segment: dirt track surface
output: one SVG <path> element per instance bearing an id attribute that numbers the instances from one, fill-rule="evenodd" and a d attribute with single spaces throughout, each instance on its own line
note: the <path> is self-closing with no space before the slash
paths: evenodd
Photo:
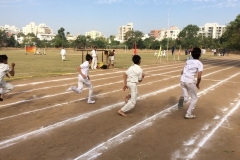
<path id="1" fill-rule="evenodd" d="M 227 57 L 219 57 L 207 60 L 202 60 L 204 67 L 203 77 L 198 92 L 199 98 L 194 113 L 197 117 L 196 119 L 183 119 L 189 103 L 184 105 L 184 109 L 180 111 L 177 107 L 178 98 L 181 94 L 181 89 L 179 85 L 180 74 L 185 62 L 176 62 L 147 66 L 142 66 L 146 76 L 142 83 L 138 84 L 139 99 L 135 108 L 128 112 L 126 118 L 121 116 L 116 112 L 124 105 L 124 98 L 128 91 L 122 91 L 123 83 L 122 76 L 125 71 L 120 69 L 98 70 L 90 71 L 90 76 L 94 89 L 94 96 L 95 104 L 87 104 L 88 91 L 86 87 L 81 94 L 65 91 L 69 86 L 77 85 L 77 75 L 72 75 L 28 80 L 14 81 L 15 89 L 0 105 L 0 159 L 7 160 L 32 160 L 47 159 L 52 160 L 67 159 L 78 159 L 85 160 L 89 159 L 106 160 L 163 160 L 188 159 L 205 160 L 209 159 L 226 160 L 230 159 L 235 160 L 240 159 L 240 123 L 239 119 L 240 103 L 240 56 L 231 55 Z"/>

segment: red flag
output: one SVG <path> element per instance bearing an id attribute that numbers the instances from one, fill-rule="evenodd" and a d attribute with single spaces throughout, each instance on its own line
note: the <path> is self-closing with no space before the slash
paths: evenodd
<path id="1" fill-rule="evenodd" d="M 137 51 L 136 42 L 134 44 L 134 55 L 137 55 Z"/>

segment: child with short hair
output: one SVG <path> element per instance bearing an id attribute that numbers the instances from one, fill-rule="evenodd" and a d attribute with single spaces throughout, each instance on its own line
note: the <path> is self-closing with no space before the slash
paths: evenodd
<path id="1" fill-rule="evenodd" d="M 9 78 L 8 72 L 11 76 L 14 76 L 15 72 L 14 70 L 15 64 L 16 63 L 12 63 L 11 65 L 11 69 L 9 68 L 8 61 L 8 57 L 5 55 L 0 55 L 0 95 L 1 93 L 0 101 L 3 101 L 4 95 L 14 89 L 14 86 L 12 84 L 8 83 L 3 80 L 6 75 Z"/>
<path id="2" fill-rule="evenodd" d="M 198 89 L 200 88 L 199 85 L 201 81 L 201 77 L 203 69 L 203 65 L 199 60 L 200 55 L 201 57 L 201 49 L 199 48 L 194 48 L 191 53 L 193 59 L 191 59 L 187 60 L 184 68 L 181 73 L 181 76 L 180 85 L 182 89 L 182 95 L 179 100 L 178 106 L 179 108 L 183 107 L 183 102 L 187 102 L 188 100 L 188 94 L 190 95 L 191 99 L 189 107 L 185 116 L 186 119 L 192 119 L 197 117 L 194 115 L 192 115 L 192 111 L 193 111 L 196 105 L 197 99 L 198 99 L 197 94 L 197 87 Z M 197 83 L 195 80 L 195 76 L 197 73 Z"/>
<path id="3" fill-rule="evenodd" d="M 86 61 L 80 65 L 77 69 L 79 73 L 78 78 L 78 87 L 74 86 L 69 87 L 67 90 L 68 91 L 74 91 L 76 93 L 80 94 L 82 92 L 83 88 L 83 84 L 84 84 L 88 87 L 89 91 L 89 94 L 87 103 L 92 104 L 96 102 L 92 100 L 91 99 L 93 91 L 93 87 L 90 81 L 90 78 L 88 74 L 90 66 L 91 62 L 92 64 L 92 59 L 93 59 L 91 55 L 87 54 L 86 57 Z"/>
<path id="4" fill-rule="evenodd" d="M 126 97 L 130 98 L 130 100 L 127 99 L 125 106 L 121 108 L 118 112 L 121 115 L 125 117 L 126 116 L 128 116 L 124 113 L 126 112 L 133 108 L 136 104 L 138 92 L 137 88 L 137 84 L 142 81 L 145 75 L 143 72 L 143 71 L 139 65 L 140 65 L 141 61 L 141 57 L 138 55 L 133 55 L 132 60 L 134 64 L 124 73 L 123 77 L 124 83 L 123 90 L 125 91 L 127 88 L 130 89 L 130 95 Z"/>

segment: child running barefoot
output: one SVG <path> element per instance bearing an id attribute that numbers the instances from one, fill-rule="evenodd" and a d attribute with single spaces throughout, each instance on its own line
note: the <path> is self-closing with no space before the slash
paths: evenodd
<path id="1" fill-rule="evenodd" d="M 9 68 L 8 61 L 8 57 L 5 55 L 0 55 L 0 92 L 1 98 L 0 96 L 0 101 L 3 101 L 3 99 L 6 93 L 7 93 L 14 89 L 14 86 L 12 84 L 8 83 L 3 80 L 5 75 L 6 76 L 9 78 L 11 77 L 7 74 L 9 73 L 12 77 L 13 75 L 14 77 L 15 71 L 14 72 L 15 63 L 12 63 L 11 65 L 11 69 Z"/>
<path id="2" fill-rule="evenodd" d="M 76 93 L 80 94 L 82 92 L 83 88 L 83 84 L 84 84 L 88 87 L 89 91 L 89 94 L 87 103 L 92 104 L 96 102 L 92 100 L 91 99 L 93 91 L 93 89 L 92 85 L 90 81 L 90 78 L 88 74 L 90 65 L 92 63 L 92 59 L 93 59 L 91 55 L 87 54 L 86 57 L 86 61 L 77 68 L 78 72 L 79 72 L 78 79 L 78 89 L 76 86 L 72 86 L 67 89 L 67 91 L 74 91 Z"/>
<path id="3" fill-rule="evenodd" d="M 130 94 L 127 95 L 125 99 L 126 104 L 125 105 L 125 106 L 121 108 L 118 112 L 121 115 L 125 117 L 126 116 L 128 116 L 124 113 L 126 112 L 133 108 L 136 104 L 138 92 L 137 88 L 137 84 L 140 82 L 141 82 L 145 75 L 144 75 L 143 71 L 139 65 L 140 65 L 141 61 L 141 57 L 138 55 L 134 55 L 132 58 L 133 63 L 134 63 L 126 72 L 123 76 L 124 82 L 123 90 L 125 91 L 127 88 L 130 89 Z"/>
<path id="4" fill-rule="evenodd" d="M 203 65 L 199 60 L 200 55 L 201 57 L 201 49 L 199 48 L 194 48 L 191 53 L 193 58 L 188 60 L 187 61 L 183 70 L 181 73 L 181 80 L 180 85 L 182 89 L 182 95 L 179 100 L 178 107 L 181 109 L 183 106 L 183 102 L 187 102 L 188 100 L 188 94 L 190 95 L 191 99 L 189 106 L 189 107 L 185 116 L 186 119 L 192 119 L 197 117 L 191 113 L 194 109 L 196 105 L 197 99 L 198 101 L 197 93 L 197 89 L 201 88 L 199 86 L 199 85 L 201 81 L 201 77 L 203 69 Z M 195 82 L 195 75 L 197 75 L 197 82 Z"/>

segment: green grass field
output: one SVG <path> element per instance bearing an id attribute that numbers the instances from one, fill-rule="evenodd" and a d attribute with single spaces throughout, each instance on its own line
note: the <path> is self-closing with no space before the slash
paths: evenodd
<path id="1" fill-rule="evenodd" d="M 6 80 L 23 79 L 33 78 L 40 77 L 47 77 L 60 75 L 73 73 L 77 72 L 76 68 L 82 63 L 82 51 L 67 50 L 66 61 L 61 61 L 60 49 L 55 49 L 51 50 L 49 49 L 45 51 L 47 55 L 36 55 L 29 53 L 26 55 L 24 50 L 0 50 L 0 54 L 5 54 L 8 56 L 8 60 L 9 66 L 13 62 L 16 64 L 15 69 L 15 76 Z M 142 57 L 142 61 L 141 65 L 157 64 L 166 63 L 177 63 L 177 61 L 174 61 L 174 58 L 169 50 L 168 54 L 168 61 L 167 57 L 159 59 L 153 56 L 155 51 L 151 50 L 138 50 L 138 54 Z M 132 63 L 131 59 L 133 52 L 133 50 L 126 51 L 122 50 L 116 50 L 116 55 L 114 63 L 116 68 L 128 68 Z M 180 61 L 185 61 L 187 57 L 184 55 L 184 51 L 181 51 Z M 208 58 L 212 57 L 211 53 L 207 53 L 200 58 Z M 102 61 L 102 51 L 98 51 L 99 61 Z M 103 53 L 103 63 L 106 64 L 106 57 Z M 177 60 L 177 56 L 175 56 L 175 60 Z M 85 51 L 84 55 L 87 53 Z M 85 55 L 84 60 L 85 62 Z"/>

